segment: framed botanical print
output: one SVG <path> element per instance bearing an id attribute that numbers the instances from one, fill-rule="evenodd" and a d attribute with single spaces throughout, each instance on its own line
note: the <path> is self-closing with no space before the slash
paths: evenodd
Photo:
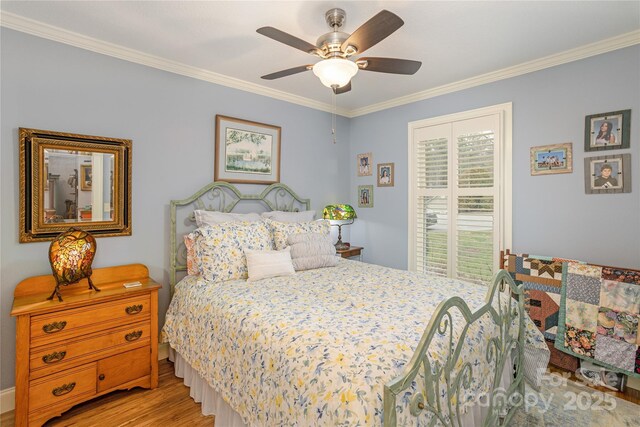
<path id="1" fill-rule="evenodd" d="M 560 144 L 530 147 L 530 159 L 531 175 L 557 174 L 562 173 L 572 173 L 572 143 L 565 143 Z"/>
<path id="2" fill-rule="evenodd" d="M 585 117 L 585 151 L 593 151 L 615 149 L 626 148 L 630 148 L 630 122 L 631 110 L 623 110 L 617 111 L 590 115 Z"/>
<path id="3" fill-rule="evenodd" d="M 616 193 L 627 193 L 631 192 L 631 154 L 615 155 L 590 157 L 584 158 L 585 180 L 585 194 L 591 194 Z"/>
<path id="4" fill-rule="evenodd" d="M 270 184 L 280 182 L 281 127 L 239 119 L 216 114 L 215 160 L 214 173 L 214 180 L 237 183 Z"/>
<path id="5" fill-rule="evenodd" d="M 377 165 L 377 187 L 394 187 L 394 163 L 382 163 Z"/>
<path id="6" fill-rule="evenodd" d="M 371 176 L 373 171 L 372 153 L 363 153 L 357 155 L 357 159 L 358 165 L 357 163 L 358 176 Z"/>
<path id="7" fill-rule="evenodd" d="M 365 208 L 373 207 L 373 185 L 359 185 L 358 188 L 358 206 Z"/>

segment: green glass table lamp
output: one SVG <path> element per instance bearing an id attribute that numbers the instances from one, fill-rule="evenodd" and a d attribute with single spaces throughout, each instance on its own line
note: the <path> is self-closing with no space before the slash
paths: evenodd
<path id="1" fill-rule="evenodd" d="M 341 227 L 344 225 L 348 225 L 352 224 L 357 216 L 353 207 L 347 204 L 334 204 L 332 205 L 327 205 L 323 211 L 323 218 L 329 220 L 331 224 L 338 226 L 339 232 L 337 244 L 335 244 L 336 250 L 344 250 L 351 246 L 347 243 L 343 243 L 341 239 Z"/>

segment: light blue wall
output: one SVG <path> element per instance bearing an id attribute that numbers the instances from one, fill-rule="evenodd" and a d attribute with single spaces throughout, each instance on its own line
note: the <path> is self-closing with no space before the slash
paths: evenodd
<path id="1" fill-rule="evenodd" d="M 1 198 L 1 286 L 1 389 L 14 384 L 15 322 L 10 316 L 13 289 L 20 280 L 33 275 L 51 274 L 47 256 L 49 243 L 18 244 L 18 127 L 25 127 L 133 139 L 133 233 L 132 237 L 100 238 L 94 267 L 134 263 L 146 263 L 155 279 L 164 283 L 160 298 L 160 312 L 165 313 L 169 298 L 168 277 L 168 200 L 185 198 L 213 180 L 215 115 L 220 114 L 282 126 L 282 154 L 281 181 L 312 201 L 312 209 L 321 210 L 324 205 L 347 199 L 349 189 L 343 182 L 347 179 L 349 127 L 346 119 L 338 118 L 339 143 L 334 145 L 331 139 L 331 116 L 323 112 L 161 71 L 2 28 L 1 33 L 1 128 L 0 132 Z M 242 191 L 249 192 L 256 187 L 244 187 Z"/>
<path id="2" fill-rule="evenodd" d="M 399 268 L 407 268 L 408 189 L 408 122 L 509 102 L 513 103 L 513 250 L 529 253 L 574 258 L 601 264 L 640 268 L 640 77 L 640 46 L 635 46 L 517 77 L 351 119 L 351 201 L 357 206 L 357 185 L 375 184 L 375 177 L 357 177 L 355 158 L 358 153 L 373 152 L 374 163 L 395 162 L 396 182 L 392 188 L 374 188 L 374 208 L 358 208 L 358 221 L 351 227 L 351 243 L 366 246 L 366 261 Z M 602 154 L 602 152 L 584 152 L 584 123 L 586 115 L 631 108 L 631 150 L 608 150 L 608 154 L 631 153 L 632 167 L 632 192 L 628 194 L 585 195 L 583 158 Z M 574 173 L 543 176 L 530 176 L 529 147 L 573 141 Z M 423 64 L 428 74 L 430 64 Z"/>
<path id="3" fill-rule="evenodd" d="M 320 210 L 327 203 L 349 200 L 357 207 L 356 185 L 375 183 L 373 177 L 356 177 L 355 154 L 372 151 L 374 163 L 396 162 L 395 188 L 375 188 L 375 208 L 358 208 L 358 220 L 344 232 L 346 240 L 366 246 L 364 260 L 404 269 L 407 263 L 407 122 L 507 102 L 513 102 L 514 177 L 513 250 L 578 258 L 600 263 L 640 268 L 640 170 L 638 166 L 640 118 L 640 46 L 636 46 L 546 70 L 348 120 L 340 117 L 337 127 L 341 142 L 335 145 L 330 142 L 331 115 L 300 106 L 180 76 L 4 29 L 1 30 L 0 211 L 1 385 L 2 390 L 13 385 L 15 321 L 9 317 L 14 286 L 25 277 L 50 273 L 47 257 L 48 243 L 18 244 L 18 126 L 133 139 L 133 236 L 99 239 L 95 267 L 138 262 L 148 265 L 154 278 L 164 283 L 159 311 L 164 312 L 168 303 L 168 200 L 185 197 L 213 179 L 214 121 L 216 113 L 282 126 L 282 158 L 281 181 L 312 201 L 312 209 Z M 583 180 L 583 130 L 585 114 L 632 108 L 631 149 L 612 153 L 632 152 L 634 192 L 620 195 L 585 195 Z M 571 141 L 574 145 L 574 174 L 530 177 L 529 171 L 529 147 Z"/>

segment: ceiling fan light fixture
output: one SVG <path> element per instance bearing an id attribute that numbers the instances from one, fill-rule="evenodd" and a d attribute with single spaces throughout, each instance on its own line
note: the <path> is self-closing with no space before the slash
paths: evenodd
<path id="1" fill-rule="evenodd" d="M 328 87 L 342 87 L 349 83 L 351 79 L 355 76 L 359 68 L 354 62 L 341 58 L 330 58 L 316 63 L 313 67 L 314 74 L 321 80 L 322 84 Z"/>

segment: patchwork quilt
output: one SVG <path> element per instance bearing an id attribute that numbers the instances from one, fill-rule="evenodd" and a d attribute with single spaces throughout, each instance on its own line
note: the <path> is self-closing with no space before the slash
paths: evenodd
<path id="1" fill-rule="evenodd" d="M 637 330 L 640 317 L 640 271 L 622 269 L 570 262 L 563 266 L 561 301 L 559 313 L 558 332 L 555 347 L 560 350 L 619 372 L 640 378 L 640 335 Z"/>
<path id="2" fill-rule="evenodd" d="M 534 323 L 547 339 L 553 341 L 556 337 L 558 323 L 562 282 L 562 271 L 564 259 L 525 254 L 506 254 L 504 266 L 517 284 L 523 284 L 527 295 L 527 307 L 530 316 Z"/>

